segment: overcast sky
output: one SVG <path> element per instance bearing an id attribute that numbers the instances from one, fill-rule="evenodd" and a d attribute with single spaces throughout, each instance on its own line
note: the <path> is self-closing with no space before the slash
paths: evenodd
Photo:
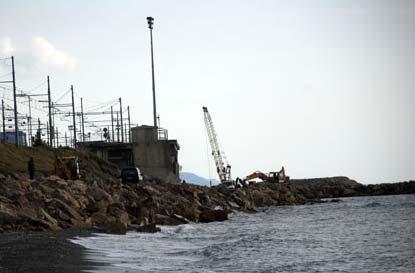
<path id="1" fill-rule="evenodd" d="M 221 143 L 233 168 L 234 177 L 242 177 L 257 169 L 266 172 L 279 169 L 283 164 L 290 176 L 295 178 L 345 175 L 364 183 L 387 182 L 415 179 L 415 1 L 390 0 L 384 1 L 337 1 L 333 0 L 297 1 L 101 1 L 0 1 L 0 58 L 12 55 L 16 57 L 16 78 L 19 89 L 32 90 L 44 81 L 47 75 L 51 75 L 52 95 L 56 101 L 73 83 L 77 99 L 84 96 L 87 108 L 96 102 L 105 102 L 122 96 L 125 106 L 130 105 L 134 123 L 152 125 L 152 109 L 149 38 L 146 16 L 154 16 L 154 36 L 157 103 L 162 127 L 169 129 L 169 136 L 178 140 L 181 146 L 179 160 L 184 170 L 216 178 L 212 161 L 209 173 L 206 135 L 203 119 L 202 106 L 208 106 Z"/>

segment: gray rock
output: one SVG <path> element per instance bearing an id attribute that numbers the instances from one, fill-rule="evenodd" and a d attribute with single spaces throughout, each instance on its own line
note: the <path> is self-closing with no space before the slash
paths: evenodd
<path id="1" fill-rule="evenodd" d="M 164 215 L 159 214 L 155 214 L 155 219 L 154 219 L 156 224 L 159 225 L 169 225 L 171 226 L 183 224 L 183 222 L 182 222 L 177 219 Z"/>
<path id="2" fill-rule="evenodd" d="M 123 235 L 126 234 L 127 230 L 127 225 L 118 221 L 116 221 L 108 223 L 105 229 L 105 232 L 111 234 Z"/>
<path id="3" fill-rule="evenodd" d="M 140 226 L 136 229 L 137 232 L 150 233 L 154 233 L 159 232 L 162 230 L 158 227 L 157 227 L 155 223 L 151 223 L 146 225 Z"/>
<path id="4" fill-rule="evenodd" d="M 224 210 L 220 210 L 204 209 L 199 216 L 199 222 L 203 223 L 207 223 L 217 221 L 224 221 L 228 219 L 228 213 Z"/>

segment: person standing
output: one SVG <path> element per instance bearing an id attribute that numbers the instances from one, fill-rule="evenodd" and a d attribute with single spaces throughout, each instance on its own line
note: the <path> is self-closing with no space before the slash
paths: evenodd
<path id="1" fill-rule="evenodd" d="M 35 167 L 33 157 L 30 157 L 30 158 L 28 162 L 28 170 L 30 179 L 34 179 Z"/>

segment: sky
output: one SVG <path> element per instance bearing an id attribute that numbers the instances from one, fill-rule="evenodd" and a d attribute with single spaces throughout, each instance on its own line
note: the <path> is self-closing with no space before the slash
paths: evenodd
<path id="1" fill-rule="evenodd" d="M 18 88 L 34 93 L 44 91 L 46 76 L 50 75 L 53 100 L 69 101 L 67 90 L 73 83 L 77 103 L 82 96 L 87 110 L 122 97 L 124 106 L 130 106 L 133 124 L 153 124 L 152 110 L 150 40 L 146 17 L 154 17 L 154 51 L 157 106 L 161 126 L 168 129 L 170 138 L 177 139 L 180 145 L 179 161 L 183 169 L 206 177 L 216 178 L 204 125 L 202 106 L 208 107 L 222 147 L 232 167 L 233 176 L 243 177 L 256 170 L 266 172 L 278 170 L 283 166 L 292 178 L 306 178 L 344 175 L 363 183 L 391 182 L 415 179 L 415 0 L 398 0 L 390 1 L 376 0 L 254 1 L 235 0 L 211 1 L 45 1 L 0 0 L 0 81 L 8 77 L 3 58 L 14 54 L 16 65 L 16 79 Z M 0 89 L 0 96 L 7 97 L 7 91 Z"/>

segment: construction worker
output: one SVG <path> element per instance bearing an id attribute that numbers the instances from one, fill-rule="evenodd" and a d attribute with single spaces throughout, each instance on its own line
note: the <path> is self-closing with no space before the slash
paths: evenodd
<path id="1" fill-rule="evenodd" d="M 30 158 L 28 162 L 28 168 L 29 176 L 31 180 L 34 179 L 35 167 L 33 157 L 30 157 Z"/>

